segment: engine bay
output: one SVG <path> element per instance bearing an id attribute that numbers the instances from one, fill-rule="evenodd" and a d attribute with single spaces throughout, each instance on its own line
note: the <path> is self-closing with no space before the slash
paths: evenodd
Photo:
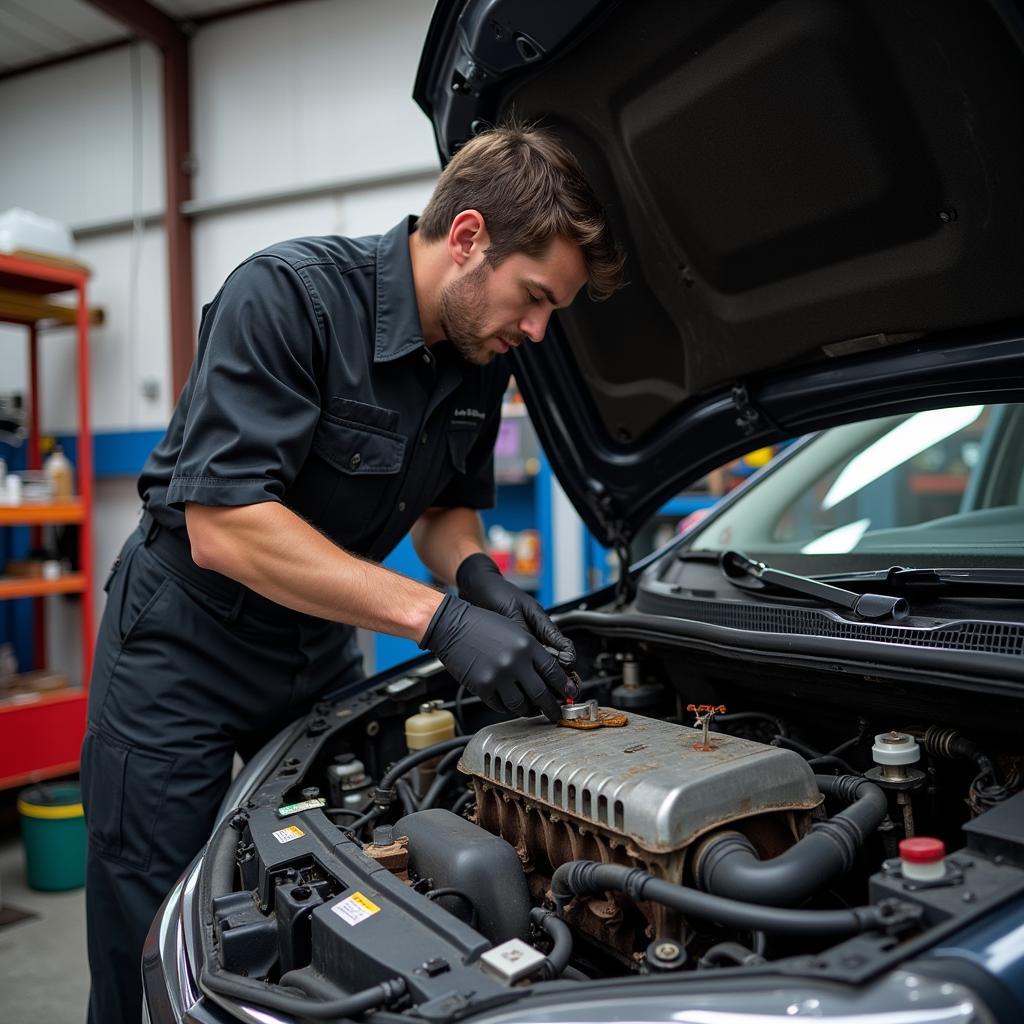
<path id="1" fill-rule="evenodd" d="M 587 627 L 572 631 L 583 685 L 580 700 L 615 712 L 582 727 L 555 727 L 540 718 L 503 721 L 431 662 L 351 696 L 320 704 L 298 727 L 256 789 L 223 821 L 207 853 L 199 883 L 211 909 L 203 925 L 204 988 L 314 1020 L 381 1010 L 441 1021 L 457 1019 L 547 989 L 618 979 L 641 985 L 653 978 L 705 979 L 713 973 L 805 972 L 857 982 L 912 958 L 927 973 L 929 952 L 943 937 L 1024 892 L 1024 801 L 1018 699 L 1011 691 L 979 703 L 954 685 L 910 677 L 739 661 L 632 629 L 629 636 L 589 628 L 597 613 L 574 613 Z"/>

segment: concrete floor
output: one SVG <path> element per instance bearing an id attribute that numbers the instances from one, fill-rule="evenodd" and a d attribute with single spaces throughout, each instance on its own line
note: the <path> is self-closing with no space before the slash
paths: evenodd
<path id="1" fill-rule="evenodd" d="M 89 989 L 85 937 L 84 889 L 61 893 L 44 893 L 29 889 L 26 882 L 23 850 L 16 825 L 0 830 L 0 907 L 32 912 L 37 916 L 0 927 L 0 1024 L 84 1024 Z"/>

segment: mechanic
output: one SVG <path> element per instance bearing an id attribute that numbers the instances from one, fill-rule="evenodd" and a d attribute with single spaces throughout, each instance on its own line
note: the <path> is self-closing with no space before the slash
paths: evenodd
<path id="1" fill-rule="evenodd" d="M 552 310 L 569 306 L 585 283 L 592 298 L 605 299 L 621 282 L 622 256 L 575 158 L 548 132 L 514 126 L 484 132 L 465 145 L 446 167 L 421 218 L 408 218 L 381 237 L 309 237 L 274 245 L 240 264 L 202 314 L 197 357 L 168 428 L 140 475 L 143 519 L 113 565 L 96 649 L 81 770 L 88 831 L 87 930 L 92 985 L 89 1018 L 95 1024 L 140 1020 L 142 942 L 160 903 L 210 835 L 237 751 L 246 758 L 323 694 L 363 678 L 355 626 L 412 639 L 439 658 L 453 677 L 495 710 L 557 719 L 573 648 L 532 598 L 505 580 L 486 554 L 478 510 L 494 505 L 493 451 L 509 369 L 497 356 L 527 341 L 541 342 Z M 459 588 L 447 595 L 378 564 L 410 530 L 417 553 L 436 578 Z"/>

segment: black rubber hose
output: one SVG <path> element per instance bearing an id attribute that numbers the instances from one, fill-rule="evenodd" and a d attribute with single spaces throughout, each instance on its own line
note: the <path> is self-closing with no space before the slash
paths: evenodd
<path id="1" fill-rule="evenodd" d="M 862 773 L 854 771 L 851 767 L 848 762 L 834 755 L 826 754 L 818 757 L 809 759 L 807 762 L 809 766 L 815 769 L 821 769 L 830 767 L 834 767 L 844 774 L 852 774 L 861 775 Z"/>
<path id="2" fill-rule="evenodd" d="M 398 977 L 344 997 L 324 1000 L 291 995 L 267 983 L 211 972 L 204 966 L 201 975 L 201 986 L 210 992 L 260 1008 L 282 1012 L 302 1019 L 331 1021 L 341 1018 L 349 1018 L 394 1002 L 406 992 L 406 982 Z"/>
<path id="3" fill-rule="evenodd" d="M 765 958 L 737 942 L 723 942 L 709 948 L 696 964 L 700 968 L 715 967 L 725 965 L 747 966 L 765 963 Z"/>
<path id="4" fill-rule="evenodd" d="M 766 722 L 773 726 L 777 734 L 787 739 L 789 733 L 788 728 L 782 719 L 768 713 L 756 711 L 744 711 L 717 715 L 713 721 L 713 726 L 754 720 L 758 720 Z"/>
<path id="5" fill-rule="evenodd" d="M 540 980 L 549 980 L 561 976 L 567 965 L 571 956 L 573 947 L 572 933 L 568 925 L 554 913 L 540 908 L 533 908 L 530 913 L 530 919 L 533 924 L 543 929 L 553 941 L 552 949 L 539 969 L 541 975 Z"/>
<path id="6" fill-rule="evenodd" d="M 786 747 L 799 753 L 810 762 L 817 762 L 817 760 L 826 756 L 833 758 L 846 773 L 853 775 L 858 774 L 855 768 L 843 759 L 838 758 L 833 754 L 826 755 L 805 744 L 790 737 L 779 734 L 772 737 L 772 745 Z"/>
<path id="7" fill-rule="evenodd" d="M 637 901 L 647 900 L 663 904 L 688 916 L 715 921 L 727 927 L 759 930 L 774 934 L 813 937 L 852 935 L 875 929 L 890 931 L 906 927 L 918 921 L 922 912 L 918 906 L 894 900 L 885 900 L 876 905 L 838 910 L 798 910 L 759 906 L 702 892 L 659 879 L 639 869 L 587 861 L 572 861 L 559 866 L 552 875 L 551 894 L 560 910 L 574 897 L 599 895 L 609 891 L 620 891 Z"/>
<path id="8" fill-rule="evenodd" d="M 410 814 L 420 809 L 419 804 L 411 787 L 407 781 L 403 779 L 398 779 L 395 784 L 395 788 L 403 810 L 403 814 Z"/>
<path id="9" fill-rule="evenodd" d="M 409 754 L 402 758 L 391 767 L 380 780 L 377 793 L 378 798 L 383 794 L 387 794 L 394 786 L 396 780 L 422 763 L 444 754 L 452 750 L 461 748 L 468 744 L 472 737 L 461 736 L 445 740 Z"/>
<path id="10" fill-rule="evenodd" d="M 886 796 L 880 788 L 860 777 L 815 775 L 820 792 L 851 804 L 828 821 L 815 823 L 808 834 L 779 856 L 762 862 L 749 840 L 739 832 L 731 831 L 712 835 L 700 845 L 695 856 L 695 876 L 698 887 L 707 892 L 754 904 L 786 907 L 798 905 L 841 873 L 850 869 L 865 838 L 877 828 L 889 810 Z"/>
<path id="11" fill-rule="evenodd" d="M 456 747 L 443 757 L 437 766 L 435 776 L 419 805 L 420 809 L 427 809 L 433 807 L 444 788 L 451 782 L 454 776 L 454 767 L 462 753 L 463 747 Z"/>
<path id="12" fill-rule="evenodd" d="M 458 797 L 451 808 L 453 813 L 458 814 L 475 799 L 475 790 L 469 790 Z"/>

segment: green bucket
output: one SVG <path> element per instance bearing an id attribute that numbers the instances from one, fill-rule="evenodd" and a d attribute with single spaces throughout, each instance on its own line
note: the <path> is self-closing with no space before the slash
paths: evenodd
<path id="1" fill-rule="evenodd" d="M 75 783 L 54 783 L 34 786 L 21 792 L 17 804 L 20 813 L 28 884 L 33 889 L 47 891 L 62 891 L 82 887 L 85 879 L 86 833 L 80 787 Z"/>

